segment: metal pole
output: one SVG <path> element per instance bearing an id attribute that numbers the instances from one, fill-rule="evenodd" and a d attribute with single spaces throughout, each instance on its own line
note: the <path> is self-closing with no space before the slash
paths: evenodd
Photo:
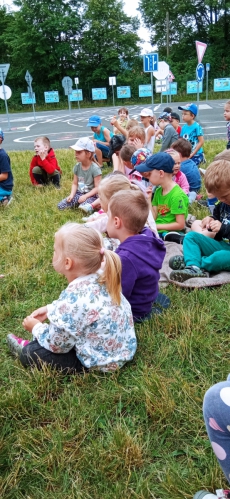
<path id="1" fill-rule="evenodd" d="M 71 102 L 69 97 L 69 93 L 68 95 L 68 99 L 69 111 L 70 115 L 71 113 Z"/>
<path id="2" fill-rule="evenodd" d="M 169 101 L 171 104 L 171 81 L 169 78 Z"/>
<path id="3" fill-rule="evenodd" d="M 206 101 L 208 101 L 208 72 L 206 69 Z"/>
<path id="4" fill-rule="evenodd" d="M 36 122 L 35 107 L 34 108 L 33 96 L 33 92 L 31 82 L 29 82 L 30 94 L 31 92 L 32 100 L 32 105 L 34 117 L 34 121 Z"/>
<path id="5" fill-rule="evenodd" d="M 78 84 L 76 84 L 77 91 L 78 99 L 78 107 L 80 111 L 80 104 L 79 99 L 78 88 Z"/>
<path id="6" fill-rule="evenodd" d="M 197 81 L 197 116 L 198 118 L 199 110 L 199 81 Z"/>
<path id="7" fill-rule="evenodd" d="M 168 85 L 169 81 L 167 76 L 166 81 L 166 87 L 167 101 L 167 105 L 169 100 L 168 89 Z"/>
<path id="8" fill-rule="evenodd" d="M 154 113 L 154 96 L 153 91 L 154 93 L 153 86 L 153 74 L 151 71 L 151 89 L 152 105 L 152 110 Z"/>
<path id="9" fill-rule="evenodd" d="M 113 107 L 115 107 L 114 93 L 114 87 L 112 83 L 112 88 L 113 102 Z"/>
<path id="10" fill-rule="evenodd" d="M 6 96 L 4 81 L 4 74 L 3 70 L 1 70 L 2 76 L 2 80 L 3 92 L 5 104 L 6 111 L 7 115 L 8 124 L 8 128 L 9 132 L 11 130 L 11 126 L 9 117 L 7 101 Z"/>

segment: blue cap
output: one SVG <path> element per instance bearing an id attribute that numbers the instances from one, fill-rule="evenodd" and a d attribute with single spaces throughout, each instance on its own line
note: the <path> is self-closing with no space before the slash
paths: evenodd
<path id="1" fill-rule="evenodd" d="M 88 126 L 92 127 L 96 127 L 101 124 L 101 119 L 98 115 L 94 115 L 90 117 L 88 122 L 87 125 Z"/>
<path id="2" fill-rule="evenodd" d="M 164 152 L 160 152 L 153 155 L 147 158 L 145 162 L 140 163 L 137 165 L 135 165 L 135 170 L 136 170 L 141 173 L 145 172 L 149 172 L 153 170 L 162 170 L 166 173 L 173 173 L 173 170 L 175 163 L 174 159 L 168 154 Z"/>
<path id="3" fill-rule="evenodd" d="M 192 103 L 190 104 L 188 104 L 184 106 L 178 106 L 179 111 L 180 110 L 189 111 L 195 115 L 196 117 L 198 110 L 198 109 L 196 105 Z"/>
<path id="4" fill-rule="evenodd" d="M 0 128 L 0 137 L 2 140 L 3 142 L 4 138 L 4 134 L 2 130 Z"/>

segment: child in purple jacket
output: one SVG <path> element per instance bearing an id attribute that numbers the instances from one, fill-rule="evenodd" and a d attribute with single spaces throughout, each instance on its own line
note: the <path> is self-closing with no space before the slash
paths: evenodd
<path id="1" fill-rule="evenodd" d="M 142 191 L 133 191 L 118 192 L 112 196 L 108 208 L 108 215 L 107 232 L 110 237 L 120 239 L 120 244 L 116 251 L 120 258 L 122 263 L 122 292 L 131 305 L 134 321 L 138 322 L 145 319 L 150 318 L 153 312 L 160 312 L 156 305 L 158 304 L 164 308 L 168 308 L 170 301 L 166 296 L 159 293 L 158 283 L 160 276 L 159 272 L 162 266 L 166 251 L 163 241 L 157 238 L 153 232 L 148 228 L 144 227 L 149 213 L 149 205 Z"/>

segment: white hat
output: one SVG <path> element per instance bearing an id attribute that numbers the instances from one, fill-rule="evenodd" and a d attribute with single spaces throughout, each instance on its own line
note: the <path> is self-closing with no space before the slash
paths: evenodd
<path id="1" fill-rule="evenodd" d="M 141 111 L 140 116 L 146 117 L 148 116 L 153 117 L 153 113 L 151 109 L 147 108 L 145 108 Z"/>
<path id="2" fill-rule="evenodd" d="M 93 141 L 87 137 L 84 137 L 80 139 L 73 145 L 69 147 L 73 149 L 73 150 L 78 151 L 86 150 L 90 152 L 95 152 L 95 147 Z"/>

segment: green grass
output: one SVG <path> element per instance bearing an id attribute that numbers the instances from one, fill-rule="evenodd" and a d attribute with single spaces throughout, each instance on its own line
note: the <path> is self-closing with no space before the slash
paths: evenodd
<path id="1" fill-rule="evenodd" d="M 230 286 L 214 289 L 188 291 L 171 286 L 164 291 L 171 299 L 171 307 L 163 315 L 136 327 L 138 349 L 134 361 L 117 373 L 64 377 L 46 368 L 41 371 L 25 369 L 8 353 L 5 336 L 10 332 L 30 338 L 29 333 L 24 333 L 21 323 L 24 317 L 36 308 L 56 299 L 66 284 L 64 278 L 55 273 L 51 265 L 54 233 L 65 221 L 80 221 L 81 213 L 76 211 L 59 212 L 56 203 L 70 192 L 74 155 L 70 150 L 58 150 L 57 155 L 64 174 L 60 192 L 52 188 L 37 191 L 30 183 L 27 171 L 32 152 L 10 152 L 15 181 L 14 200 L 10 206 L 0 210 L 1 246 L 0 272 L 6 276 L 0 280 L 1 307 L 0 312 L 0 332 L 1 354 L 0 372 L 1 388 L 0 417 L 0 497 L 6 499 L 151 499 L 189 499 L 198 490 L 204 488 L 211 490 L 223 487 L 226 483 L 211 449 L 202 418 L 202 402 L 205 391 L 214 383 L 225 379 L 229 371 Z M 225 147 L 225 141 L 210 141 L 204 146 L 208 162 Z M 200 218 L 208 212 L 196 205 L 191 211 Z"/>

